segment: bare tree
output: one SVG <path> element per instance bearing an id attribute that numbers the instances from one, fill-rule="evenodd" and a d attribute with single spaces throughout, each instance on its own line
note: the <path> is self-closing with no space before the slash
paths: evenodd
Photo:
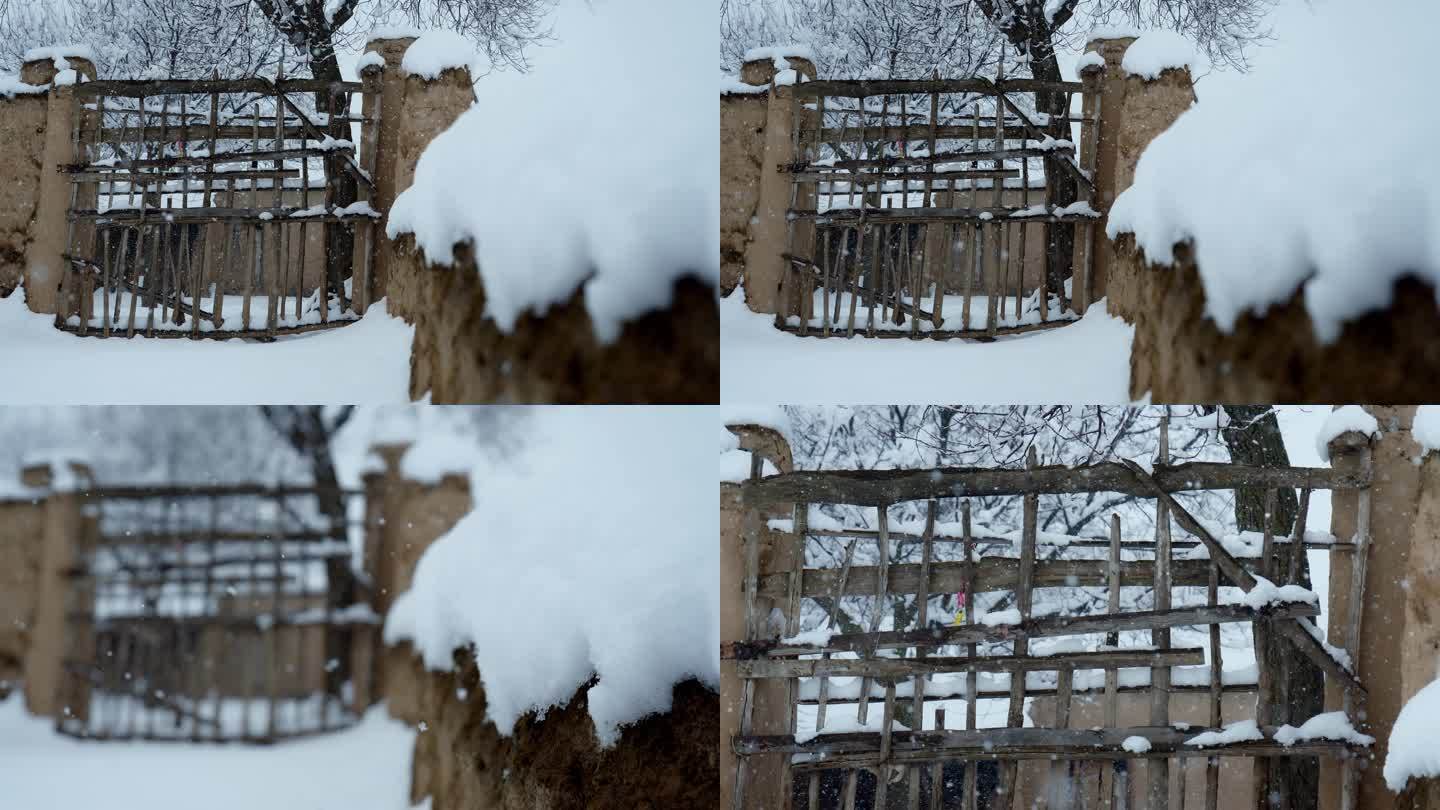
<path id="1" fill-rule="evenodd" d="M 346 504 L 336 467 L 333 445 L 337 435 L 353 416 L 355 405 L 337 407 L 315 406 L 260 406 L 261 413 L 274 430 L 306 463 L 317 491 L 317 503 L 339 539 L 345 540 L 347 521 Z M 325 660 L 337 662 L 335 666 L 327 666 L 327 692 L 337 695 L 350 676 L 349 657 L 346 653 L 350 646 L 349 629 L 332 627 L 325 636 Z M 356 602 L 357 581 L 348 558 L 332 558 L 326 560 L 328 588 L 327 603 L 330 609 L 343 609 Z"/>

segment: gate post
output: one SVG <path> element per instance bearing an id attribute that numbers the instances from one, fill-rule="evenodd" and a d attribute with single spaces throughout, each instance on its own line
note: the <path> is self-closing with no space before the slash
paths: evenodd
<path id="1" fill-rule="evenodd" d="M 799 159 L 791 137 L 799 123 L 793 119 L 794 80 L 803 77 L 816 79 L 815 65 L 807 59 L 790 54 L 747 61 L 742 68 L 741 82 L 757 87 L 769 85 L 761 142 L 758 173 L 753 173 L 758 191 L 753 216 L 749 222 L 749 242 L 745 245 L 744 262 L 745 303 L 753 311 L 773 315 L 781 309 L 780 286 L 788 269 L 782 255 L 787 250 L 788 212 L 791 207 L 792 179 L 779 167 Z M 796 223 L 795 245 L 808 247 L 810 240 L 806 234 L 814 228 L 810 223 Z M 788 64 L 786 69 L 793 72 L 792 81 L 782 84 L 777 63 Z M 808 199 L 796 200 L 796 208 L 813 208 Z"/>
<path id="2" fill-rule="evenodd" d="M 750 543 L 758 543 L 759 572 L 770 573 L 804 564 L 788 553 L 792 545 L 777 542 L 783 535 L 771 532 L 764 524 L 766 518 L 784 516 L 788 511 L 778 506 L 764 512 L 746 509 L 739 483 L 721 482 L 721 646 L 763 637 L 759 627 L 746 627 L 745 583 L 746 573 L 746 551 Z M 720 768 L 721 810 L 734 807 L 737 777 L 743 768 L 745 810 L 782 810 L 790 805 L 784 793 L 787 755 L 752 756 L 742 763 L 735 754 L 730 740 L 743 729 L 743 684 L 737 675 L 735 661 L 721 657 L 721 729 Z M 753 721 L 748 734 L 791 734 L 787 721 L 788 691 L 786 682 L 776 679 L 753 681 L 753 700 L 748 708 Z M 793 465 L 789 443 L 775 430 L 754 425 L 727 426 L 739 437 L 739 447 L 770 463 L 781 472 L 792 472 Z M 756 598 L 753 614 L 757 617 L 768 617 L 777 600 Z"/>
<path id="3" fill-rule="evenodd" d="M 67 607 L 74 580 L 67 575 L 77 562 L 80 535 L 85 530 L 80 506 L 84 496 L 77 490 L 91 481 L 90 467 L 81 462 L 65 458 L 24 467 L 21 480 L 28 486 L 47 490 L 41 522 L 41 546 L 29 643 L 23 667 L 27 711 L 36 716 L 57 717 L 71 705 L 59 688 L 64 678 L 64 660 L 72 645 L 67 644 Z M 76 705 L 73 712 L 83 717 L 85 707 Z"/>
<path id="4" fill-rule="evenodd" d="M 1092 206 L 1102 215 L 1090 228 L 1092 301 L 1108 295 L 1112 315 L 1132 304 L 1135 282 L 1112 274 L 1115 254 L 1114 245 L 1105 234 L 1109 212 L 1116 197 L 1132 184 L 1137 161 L 1144 149 L 1194 102 L 1193 80 L 1187 68 L 1167 68 L 1155 80 L 1129 75 L 1120 67 L 1125 53 L 1137 37 L 1118 37 L 1091 40 L 1085 50 L 1099 54 L 1100 62 L 1082 66 L 1081 77 L 1086 85 L 1083 113 L 1086 117 L 1098 117 L 1098 123 L 1088 124 L 1096 130 L 1093 138 L 1087 134 L 1085 141 L 1094 145 Z M 1077 238 L 1075 262 L 1083 261 L 1084 240 Z"/>
<path id="5" fill-rule="evenodd" d="M 1415 407 L 1364 406 L 1377 420 L 1380 434 L 1375 438 L 1352 431 L 1335 438 L 1329 445 L 1332 468 L 1359 473 L 1368 465 L 1372 477 L 1368 496 L 1357 490 L 1337 490 L 1332 497 L 1332 533 L 1340 543 L 1357 540 L 1368 523 L 1369 544 L 1363 587 L 1357 595 L 1352 583 L 1358 550 L 1331 555 L 1327 641 L 1350 654 L 1354 670 L 1367 688 L 1367 699 L 1354 707 L 1358 730 L 1376 737 L 1370 761 L 1360 763 L 1356 808 L 1390 807 L 1395 797 L 1387 791 L 1381 770 L 1391 728 L 1405 700 L 1420 686 L 1404 675 L 1421 631 L 1437 627 L 1435 618 L 1424 621 L 1411 610 L 1425 608 L 1414 599 L 1440 590 L 1440 572 L 1416 570 L 1418 551 L 1435 543 L 1434 535 L 1418 533 L 1423 526 L 1434 530 L 1440 496 L 1440 471 L 1432 464 L 1417 466 L 1418 449 L 1409 434 Z M 1320 792 L 1322 810 L 1341 810 L 1345 779 L 1341 768 L 1321 768 Z M 1333 711 L 1344 707 L 1343 691 L 1327 681 L 1326 708 Z M 1360 596 L 1359 612 L 1352 615 L 1352 603 Z M 1421 481 L 1431 478 L 1428 494 Z M 1351 627 L 1352 618 L 1359 618 L 1358 627 Z"/>
<path id="6" fill-rule="evenodd" d="M 78 75 L 93 81 L 96 75 L 95 64 L 79 55 L 46 57 L 24 62 L 21 79 L 30 84 L 50 84 L 39 178 L 38 199 L 24 273 L 27 306 L 34 312 L 52 314 L 68 309 L 60 299 L 61 283 L 71 269 L 64 255 L 68 250 L 68 215 L 71 199 L 71 184 L 68 176 L 59 172 L 57 167 L 76 161 L 77 155 L 73 140 L 75 128 L 81 124 L 73 83 Z M 73 84 L 54 84 L 63 70 L 75 72 L 61 78 Z M 78 205 L 93 204 L 93 199 L 77 199 Z"/>
<path id="7" fill-rule="evenodd" d="M 382 61 L 381 65 L 369 64 L 361 68 L 360 74 L 364 89 L 362 99 L 362 116 L 371 120 L 361 124 L 361 154 L 363 163 L 370 172 L 374 187 L 370 197 L 371 206 L 382 216 L 368 227 L 378 231 L 369 250 L 370 268 L 370 293 L 365 302 L 367 306 L 386 295 L 386 283 L 394 258 L 393 245 L 384 235 L 389 211 L 397 193 L 395 172 L 404 93 L 404 78 L 398 69 L 405 50 L 416 40 L 415 36 L 370 39 L 365 46 L 365 53 L 376 53 Z M 363 267 L 365 258 L 363 240 L 356 240 L 356 268 Z"/>
<path id="8" fill-rule="evenodd" d="M 447 471 L 428 479 L 407 475 L 403 461 L 412 446 L 408 443 L 385 443 L 372 446 L 372 455 L 381 462 L 365 473 L 363 479 L 366 496 L 366 522 L 363 565 L 372 582 L 370 603 L 377 616 L 386 617 L 396 597 L 410 588 L 416 564 L 430 544 L 450 530 L 472 507 L 469 476 L 458 471 Z M 379 639 L 369 638 L 368 649 L 380 651 L 377 663 L 363 662 L 370 677 L 368 692 L 369 703 L 388 699 L 391 715 L 404 719 L 416 716 L 416 688 L 405 688 L 412 670 L 408 645 L 381 648 Z M 356 647 L 368 646 L 357 641 Z"/>

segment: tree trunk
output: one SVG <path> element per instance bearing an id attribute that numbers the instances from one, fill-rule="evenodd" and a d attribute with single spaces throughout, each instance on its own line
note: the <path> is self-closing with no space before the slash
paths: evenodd
<path id="1" fill-rule="evenodd" d="M 1259 466 L 1287 466 L 1289 461 L 1274 410 L 1269 406 L 1223 406 L 1231 423 L 1221 431 L 1234 463 Z M 1323 672 L 1287 642 L 1276 639 L 1279 648 L 1267 652 L 1266 656 L 1283 664 L 1276 676 L 1286 678 L 1288 700 L 1283 709 L 1287 722 L 1297 726 L 1312 717 L 1323 712 L 1324 688 Z M 1314 757 L 1271 758 L 1273 784 L 1270 794 L 1288 797 L 1287 807 L 1296 810 L 1312 810 L 1318 806 L 1318 759 Z M 1236 489 L 1235 515 L 1238 528 L 1245 531 L 1264 531 L 1265 493 L 1263 489 Z M 1270 527 L 1278 538 L 1291 534 L 1298 511 L 1298 501 L 1294 490 L 1280 489 Z M 1277 546 L 1270 564 L 1275 571 L 1286 571 L 1285 551 Z M 1308 562 L 1303 555 L 1298 581 L 1306 589 L 1311 587 Z"/>
<path id="2" fill-rule="evenodd" d="M 1046 288 L 1050 294 L 1063 297 L 1064 281 L 1073 275 L 1074 225 L 1069 223 L 1053 223 L 1046 226 Z M 1035 98 L 1037 111 L 1050 115 L 1050 122 L 1042 129 L 1055 139 L 1069 139 L 1069 95 L 1063 92 L 1049 91 L 1036 91 Z M 1077 186 L 1075 177 L 1055 164 L 1064 156 L 1045 158 L 1046 200 L 1049 205 L 1066 206 L 1077 201 Z M 1059 82 L 1062 78 L 1054 50 L 1048 38 L 1030 42 L 1030 67 L 1032 76 L 1037 80 Z"/>
<path id="3" fill-rule="evenodd" d="M 352 226 L 344 223 L 331 222 L 324 225 L 325 241 L 325 280 L 320 287 L 333 296 L 340 297 L 345 279 L 352 275 L 354 239 Z M 357 200 L 357 180 L 343 168 L 345 158 L 333 153 L 323 158 L 324 172 L 329 195 L 326 201 L 335 206 L 346 207 Z M 322 48 L 323 56 L 312 55 L 310 67 L 314 78 L 338 83 L 342 78 L 333 50 L 327 46 Z M 350 94 L 317 92 L 314 98 L 318 113 L 349 114 Z M 350 139 L 349 122 L 337 123 L 332 121 L 323 128 L 326 133 L 335 139 Z M 320 305 L 327 306 L 323 299 Z"/>

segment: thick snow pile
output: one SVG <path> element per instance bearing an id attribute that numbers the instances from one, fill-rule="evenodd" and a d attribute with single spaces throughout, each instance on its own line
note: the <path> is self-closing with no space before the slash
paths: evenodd
<path id="1" fill-rule="evenodd" d="M 781 406 L 775 405 L 726 404 L 720 407 L 724 425 L 731 426 L 753 425 L 773 429 L 788 440 L 792 437 L 790 417 Z"/>
<path id="2" fill-rule="evenodd" d="M 1158 79 L 1163 70 L 1174 68 L 1187 68 L 1194 72 L 1200 58 L 1193 43 L 1181 34 L 1166 30 L 1154 30 L 1145 33 L 1127 48 L 1122 58 L 1121 67 L 1126 74 L 1138 76 L 1150 80 Z"/>
<path id="3" fill-rule="evenodd" d="M 65 45 L 33 48 L 25 51 L 22 57 L 22 62 L 28 62 L 49 59 L 57 71 L 63 71 L 71 68 L 67 57 L 73 57 L 86 60 L 98 66 L 98 60 L 94 50 L 91 46 L 82 44 Z"/>
<path id="4" fill-rule="evenodd" d="M 417 76 L 430 80 L 437 80 L 445 70 L 457 68 L 469 68 L 474 79 L 485 73 L 483 60 L 478 53 L 474 43 L 457 32 L 438 28 L 424 33 L 405 50 L 400 66 L 403 73 Z"/>
<path id="5" fill-rule="evenodd" d="M 478 103 L 428 147 L 418 162 L 414 184 L 393 203 L 387 230 L 391 238 L 411 232 L 431 262 L 450 262 L 454 244 L 472 239 L 486 294 L 486 314 L 507 331 L 525 311 L 543 312 L 584 286 L 586 305 L 601 341 L 614 340 L 624 321 L 669 304 L 674 280 L 692 274 L 718 285 L 719 253 L 718 127 L 713 99 L 694 90 L 710 83 L 710 55 L 693 43 L 714 36 L 717 10 L 710 4 L 609 0 L 603 3 L 565 0 L 554 21 L 555 45 L 533 51 L 533 70 L 523 75 L 492 74 L 476 84 Z M 496 126 L 497 110 L 504 110 L 505 126 Z"/>
<path id="6" fill-rule="evenodd" d="M 1218 746 L 1241 742 L 1263 740 L 1264 736 L 1254 720 L 1245 720 L 1225 725 L 1220 731 L 1211 731 L 1202 733 L 1185 741 L 1185 744 L 1200 747 Z"/>
<path id="7" fill-rule="evenodd" d="M 1173 245 L 1192 239 L 1209 315 L 1225 330 L 1244 312 L 1260 312 L 1301 290 L 1319 340 L 1334 340 L 1345 320 L 1389 305 L 1394 280 L 1410 273 L 1440 284 L 1440 183 L 1440 151 L 1434 147 L 1434 134 L 1440 127 L 1440 107 L 1415 101 L 1431 97 L 1433 33 L 1440 25 L 1440 4 L 1429 0 L 1395 0 L 1380 12 L 1362 0 L 1336 0 L 1315 6 L 1243 81 L 1232 82 L 1225 93 L 1206 97 L 1200 85 L 1201 100 L 1147 148 L 1138 163 L 1134 184 L 1113 203 L 1107 233 L 1112 237 L 1131 231 L 1151 262 L 1171 263 Z M 1337 99 L 1362 99 L 1367 110 L 1386 110 L 1387 135 L 1373 147 L 1356 138 L 1356 116 L 1344 113 L 1316 115 L 1317 110 L 1334 110 Z M 1384 49 L 1383 80 L 1346 55 L 1360 47 Z"/>
<path id="8" fill-rule="evenodd" d="M 427 550 L 416 568 L 413 587 L 396 602 L 386 623 L 386 642 L 411 639 L 429 667 L 448 671 L 454 649 L 472 644 L 485 688 L 489 718 L 507 734 L 524 713 L 564 703 L 594 674 L 599 682 L 588 693 L 589 710 L 601 742 L 613 744 L 622 725 L 670 708 L 673 684 L 691 675 L 718 689 L 718 530 L 713 479 L 706 470 L 714 453 L 714 414 L 703 408 L 585 407 L 536 407 L 531 414 L 525 443 L 508 457 L 480 457 L 472 478 L 475 510 Z"/>
<path id="9" fill-rule="evenodd" d="M 1290 747 L 1296 742 L 1315 740 L 1328 740 L 1343 741 L 1361 745 L 1371 745 L 1375 738 L 1356 732 L 1343 710 L 1315 715 L 1297 728 L 1288 724 L 1283 725 L 1274 733 L 1274 739 L 1283 746 Z"/>
<path id="10" fill-rule="evenodd" d="M 1320 598 L 1312 591 L 1293 584 L 1278 586 L 1264 577 L 1255 576 L 1256 585 L 1243 595 L 1240 602 L 1255 610 L 1259 610 L 1271 605 L 1298 603 L 1318 604 Z"/>
<path id="11" fill-rule="evenodd" d="M 20 81 L 17 75 L 13 74 L 0 73 L 0 98 L 12 99 L 18 95 L 34 95 L 47 93 L 48 85 L 33 85 Z"/>
<path id="12" fill-rule="evenodd" d="M 1378 439 L 1380 435 L 1379 426 L 1375 417 L 1359 405 L 1344 405 L 1332 411 L 1327 417 L 1316 437 L 1316 450 L 1322 460 L 1329 462 L 1329 444 L 1335 439 L 1348 432 L 1359 432 L 1373 439 Z"/>
<path id="13" fill-rule="evenodd" d="M 1440 680 L 1436 680 L 1418 691 L 1402 708 L 1391 730 L 1383 773 L 1388 787 L 1395 792 L 1402 791 L 1410 778 L 1440 778 L 1440 746 L 1435 745 L 1440 733 Z"/>
<path id="14" fill-rule="evenodd" d="M 474 466 L 481 449 L 459 436 L 427 432 L 405 452 L 401 459 L 400 472 L 404 477 L 430 485 L 438 484 L 445 476 L 453 474 L 468 474 Z"/>
<path id="15" fill-rule="evenodd" d="M 1417 409 L 1412 425 L 1412 437 L 1416 443 L 1420 445 L 1422 454 L 1440 450 L 1440 406 L 1434 405 L 1421 405 Z"/>
<path id="16" fill-rule="evenodd" d="M 1144 753 L 1150 751 L 1152 746 L 1150 742 L 1147 738 L 1139 736 L 1129 736 L 1122 743 L 1122 748 L 1128 752 L 1137 753 Z"/>

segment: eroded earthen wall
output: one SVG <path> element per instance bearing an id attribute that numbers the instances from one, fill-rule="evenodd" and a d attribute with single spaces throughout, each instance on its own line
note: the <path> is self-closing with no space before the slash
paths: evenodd
<path id="1" fill-rule="evenodd" d="M 403 702 L 409 707 L 401 719 L 425 726 L 417 736 L 412 767 L 412 804 L 430 797 L 432 810 L 470 810 L 477 807 L 501 810 L 626 810 L 638 808 L 716 808 L 719 804 L 717 780 L 719 695 L 694 680 L 675 685 L 671 712 L 650 716 L 624 729 L 614 748 L 601 749 L 588 714 L 587 687 L 580 688 L 567 705 L 522 718 L 510 736 L 503 736 L 485 718 L 486 702 L 478 671 L 468 654 L 457 652 L 455 670 L 445 673 L 425 671 L 418 658 L 412 656 L 410 677 L 404 687 L 414 694 Z"/>
<path id="2" fill-rule="evenodd" d="M 1429 402 L 1440 399 L 1440 343 L 1431 338 L 1440 330 L 1440 311 L 1433 286 L 1413 278 L 1394 284 L 1390 308 L 1364 315 L 1345 323 L 1337 340 L 1326 345 L 1317 339 L 1299 290 L 1285 303 L 1239 318 L 1232 329 L 1223 333 L 1205 313 L 1205 293 L 1188 250 L 1180 249 L 1175 266 L 1150 266 L 1129 235 L 1115 242 L 1115 260 L 1109 279 L 1110 313 L 1122 316 L 1133 325 L 1130 395 L 1161 403 L 1223 402 L 1331 403 L 1364 400 L 1382 402 Z"/>
<path id="3" fill-rule="evenodd" d="M 485 291 L 472 256 L 462 247 L 453 266 L 427 267 L 407 235 L 392 270 L 388 290 L 395 311 L 416 326 L 411 359 L 411 398 L 419 398 L 429 392 L 433 403 L 542 402 L 583 404 L 604 403 L 714 403 L 719 395 L 719 315 L 714 287 L 693 277 L 674 282 L 671 304 L 627 322 L 616 340 L 606 345 L 596 338 L 581 292 L 539 314 L 532 312 L 522 315 L 508 333 L 485 315 Z"/>
<path id="4" fill-rule="evenodd" d="M 18 95 L 12 98 L 0 97 L 0 142 L 6 145 L 0 161 L 0 298 L 10 295 L 20 283 L 24 273 L 26 252 L 33 238 L 33 221 L 39 197 L 41 158 L 44 145 L 48 97 L 43 95 Z"/>
<path id="5" fill-rule="evenodd" d="M 23 666 L 29 647 L 43 553 L 44 511 L 43 501 L 0 501 L 0 700 L 4 698 L 21 680 Z"/>

